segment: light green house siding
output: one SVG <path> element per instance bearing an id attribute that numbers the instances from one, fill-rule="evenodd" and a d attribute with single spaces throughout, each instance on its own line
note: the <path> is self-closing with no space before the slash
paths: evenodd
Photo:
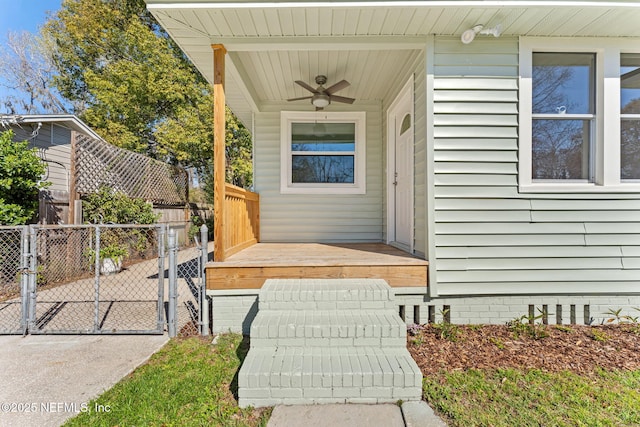
<path id="1" fill-rule="evenodd" d="M 438 295 L 569 293 L 612 293 L 640 291 L 640 194 L 521 194 L 518 190 L 518 40 L 514 38 L 481 38 L 465 46 L 457 39 L 436 37 L 433 55 L 433 192 L 433 260 Z"/>
<path id="2" fill-rule="evenodd" d="M 366 114 L 366 195 L 280 194 L 281 159 L 280 110 L 292 111 L 297 107 L 291 104 L 280 104 L 269 106 L 266 111 L 255 114 L 254 122 L 255 189 L 260 195 L 261 242 L 381 242 L 383 224 L 382 213 L 383 179 L 382 110 L 380 104 L 358 105 Z M 353 111 L 353 108 L 333 104 L 331 111 Z M 309 111 L 309 106 L 298 107 L 302 111 Z"/>

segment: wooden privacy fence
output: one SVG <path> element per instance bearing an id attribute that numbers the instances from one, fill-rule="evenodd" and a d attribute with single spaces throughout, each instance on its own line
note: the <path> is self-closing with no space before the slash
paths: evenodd
<path id="1" fill-rule="evenodd" d="M 259 195 L 255 193 L 230 184 L 226 183 L 225 188 L 224 211 L 224 226 L 222 235 L 223 243 L 223 253 L 225 258 L 238 252 L 258 242 L 259 240 Z"/>

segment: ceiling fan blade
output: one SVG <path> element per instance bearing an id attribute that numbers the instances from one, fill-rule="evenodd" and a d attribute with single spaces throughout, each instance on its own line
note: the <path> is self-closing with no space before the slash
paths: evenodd
<path id="1" fill-rule="evenodd" d="M 294 101 L 305 100 L 313 98 L 312 96 L 308 96 L 306 97 L 301 97 L 297 98 L 287 99 L 287 101 Z"/>
<path id="2" fill-rule="evenodd" d="M 344 103 L 351 104 L 356 100 L 353 98 L 343 97 L 341 96 L 331 95 L 330 97 L 331 101 L 334 101 Z"/>
<path id="3" fill-rule="evenodd" d="M 347 80 L 343 80 L 341 81 L 336 83 L 325 90 L 325 93 L 330 94 L 330 95 L 351 85 L 350 84 Z"/>
<path id="4" fill-rule="evenodd" d="M 314 94 L 317 94 L 318 92 L 317 90 L 306 83 L 302 81 L 298 80 L 296 80 L 295 83 L 299 85 L 309 91 Z"/>

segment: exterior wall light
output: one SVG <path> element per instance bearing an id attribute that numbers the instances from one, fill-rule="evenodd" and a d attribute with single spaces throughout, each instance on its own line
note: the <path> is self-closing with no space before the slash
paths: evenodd
<path id="1" fill-rule="evenodd" d="M 476 34 L 487 35 L 492 35 L 495 37 L 499 37 L 501 34 L 502 28 L 500 24 L 499 24 L 492 28 L 488 29 L 484 29 L 484 25 L 478 24 L 463 32 L 461 36 L 461 40 L 463 44 L 470 44 L 475 38 Z"/>

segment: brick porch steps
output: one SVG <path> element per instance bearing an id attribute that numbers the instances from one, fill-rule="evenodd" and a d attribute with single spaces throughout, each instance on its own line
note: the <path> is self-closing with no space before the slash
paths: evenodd
<path id="1" fill-rule="evenodd" d="M 393 346 L 402 347 L 406 345 L 406 326 L 394 310 L 357 310 L 353 311 L 339 310 L 289 310 L 268 310 L 257 316 L 252 325 L 251 332 L 251 344 L 252 348 L 261 347 L 301 346 L 308 347 L 322 347 L 353 346 L 384 347 Z"/>
<path id="2" fill-rule="evenodd" d="M 398 400 L 417 400 L 421 398 L 422 374 L 406 349 L 406 327 L 397 314 L 393 302 L 393 292 L 383 279 L 273 279 L 267 281 L 260 292 L 258 313 L 251 327 L 251 347 L 239 373 L 239 403 L 241 407 L 252 406 L 257 407 L 281 404 L 336 403 L 371 403 L 394 402 Z"/>

